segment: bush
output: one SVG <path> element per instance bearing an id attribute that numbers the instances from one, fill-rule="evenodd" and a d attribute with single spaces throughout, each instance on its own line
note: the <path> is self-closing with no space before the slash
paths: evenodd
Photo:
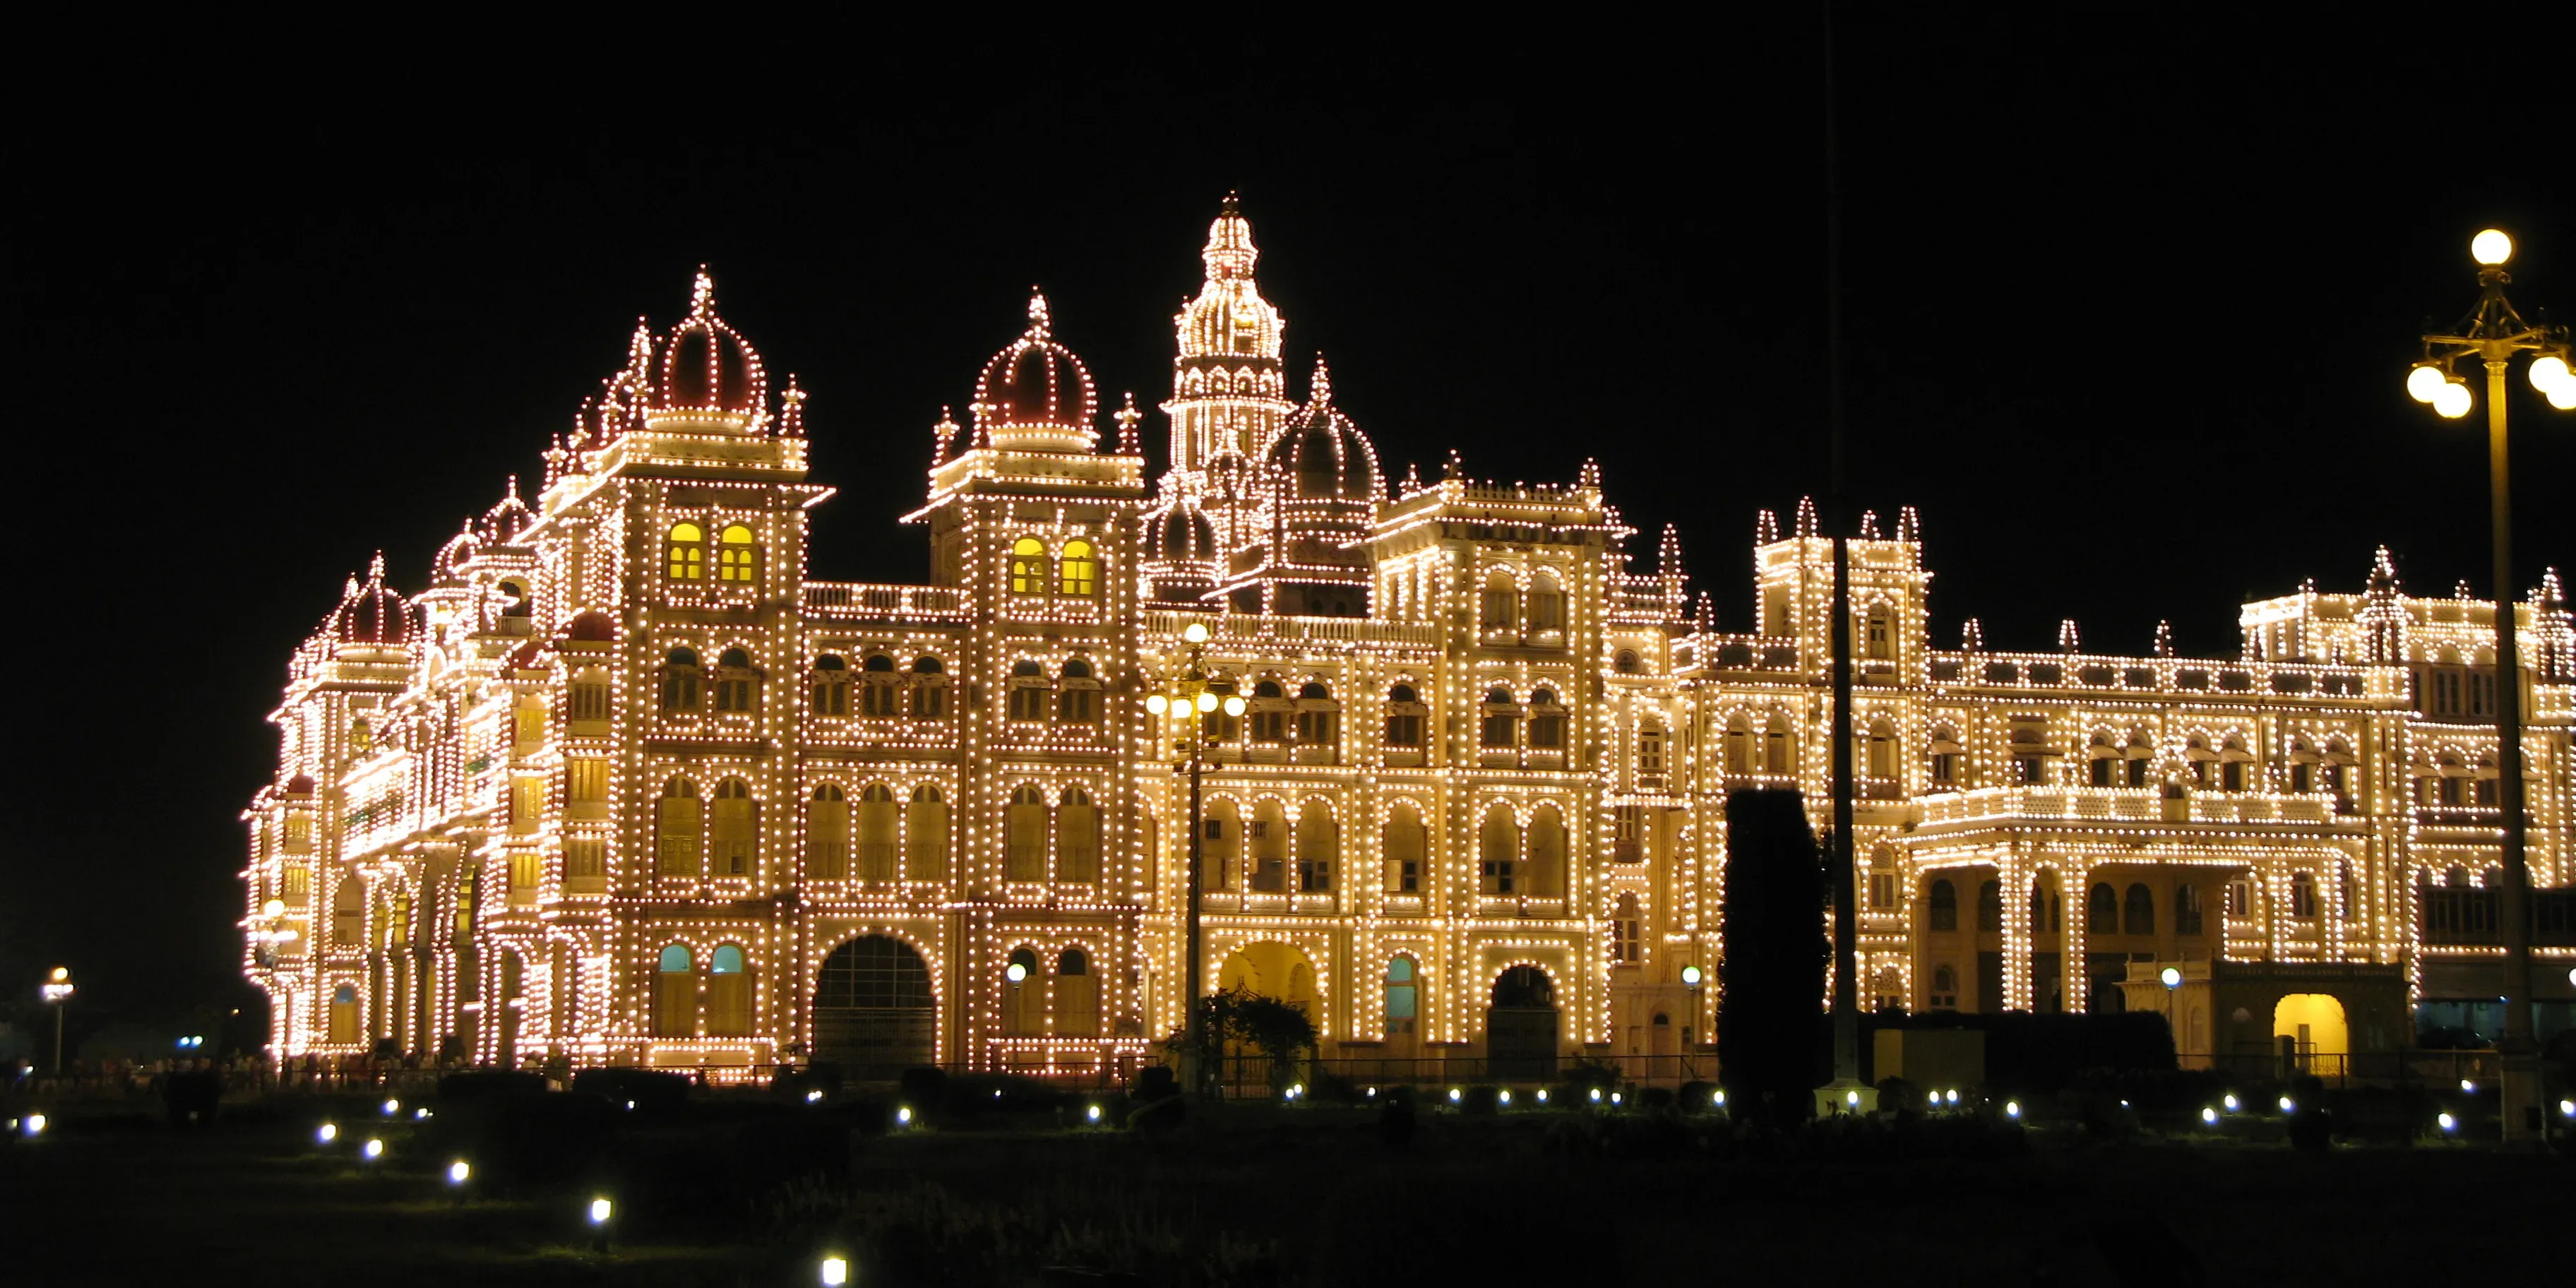
<path id="1" fill-rule="evenodd" d="M 1140 1069 L 1132 1085 L 1131 1094 L 1136 1101 L 1147 1104 L 1179 1096 L 1181 1092 L 1176 1072 L 1173 1068 L 1163 1065 L 1150 1065 Z"/>
<path id="2" fill-rule="evenodd" d="M 1490 1085 L 1466 1086 L 1457 1106 L 1460 1113 L 1478 1116 L 1491 1116 L 1497 1114 L 1500 1108 L 1500 1089 Z"/>
<path id="3" fill-rule="evenodd" d="M 2288 1138 L 2294 1148 L 2304 1153 L 2317 1154 L 2324 1153 L 2330 1148 L 2334 1131 L 2334 1120 L 2325 1110 L 2311 1106 L 2302 1106 L 2288 1120 Z"/>
<path id="4" fill-rule="evenodd" d="M 211 1070 L 191 1070 L 171 1073 L 165 1076 L 162 1091 L 170 1123 L 175 1126 L 210 1126 L 215 1121 L 222 1097 L 221 1075 Z"/>
<path id="5" fill-rule="evenodd" d="M 1636 1098 L 1638 1104 L 1647 1110 L 1670 1111 L 1675 1108 L 1677 1102 L 1675 1093 L 1671 1088 L 1649 1087 L 1640 1091 Z"/>
<path id="6" fill-rule="evenodd" d="M 543 1074 L 503 1070 L 475 1070 L 448 1074 L 438 1081 L 438 1096 L 444 1102 L 454 1102 L 545 1093 L 548 1089 Z"/>
<path id="7" fill-rule="evenodd" d="M 1684 1082 L 1679 1089 L 1677 1098 L 1679 1107 L 1685 1112 L 1693 1113 L 1711 1110 L 1721 1110 L 1725 1107 L 1717 1103 L 1716 1099 L 1719 1089 L 1716 1083 L 1702 1080 Z"/>
<path id="8" fill-rule="evenodd" d="M 903 1070 L 899 1077 L 898 1090 L 903 1102 L 916 1108 L 917 1112 L 926 1111 L 941 1104 L 945 1098 L 948 1079 L 944 1070 L 934 1067 L 914 1067 Z"/>
<path id="9" fill-rule="evenodd" d="M 597 1068 L 575 1071 L 569 1084 L 575 1093 L 596 1096 L 622 1112 L 631 1101 L 635 1113 L 651 1119 L 669 1118 L 686 1112 L 692 1087 L 687 1076 L 674 1072 L 633 1068 Z"/>
<path id="10" fill-rule="evenodd" d="M 1417 1130 L 1417 1121 L 1415 1103 L 1409 1087 L 1399 1087 L 1383 1098 L 1379 1108 L 1376 1129 L 1380 1142 L 1390 1149 L 1402 1150 L 1408 1147 Z"/>

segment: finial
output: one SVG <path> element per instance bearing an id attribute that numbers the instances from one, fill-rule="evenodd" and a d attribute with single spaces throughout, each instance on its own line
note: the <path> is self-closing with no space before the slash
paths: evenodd
<path id="1" fill-rule="evenodd" d="M 2455 584 L 2455 598 L 2466 600 L 2473 598 L 2472 586 L 2464 577 Z"/>
<path id="2" fill-rule="evenodd" d="M 707 265 L 702 263 L 698 267 L 693 284 L 690 317 L 694 319 L 712 316 L 714 308 L 714 286 Z"/>
<path id="3" fill-rule="evenodd" d="M 1902 543 L 1915 543 L 1919 541 L 1919 517 L 1915 507 L 1910 505 L 1901 507 L 1898 520 L 1896 540 Z"/>
<path id="4" fill-rule="evenodd" d="M 1981 621 L 1977 618 L 1971 617 L 1963 620 L 1961 634 L 1961 646 L 1964 651 L 1973 653 L 1981 650 L 1983 643 Z"/>
<path id="5" fill-rule="evenodd" d="M 2169 621 L 2160 620 L 2155 630 L 2154 641 L 2154 655 L 2161 658 L 2170 658 L 2175 656 L 2175 648 Z"/>
<path id="6" fill-rule="evenodd" d="M 1694 620 L 1699 631 L 1703 633 L 1713 633 L 1716 625 L 1716 617 L 1710 592 L 1703 590 L 1698 596 L 1695 608 Z"/>
<path id="7" fill-rule="evenodd" d="M 1578 474 L 1577 487 L 1597 491 L 1602 488 L 1602 470 L 1596 458 L 1587 457 Z"/>
<path id="8" fill-rule="evenodd" d="M 1444 480 L 1460 480 L 1464 478 L 1463 460 L 1458 448 L 1452 447 L 1449 452 L 1444 470 Z"/>
<path id="9" fill-rule="evenodd" d="M 344 579 L 344 599 L 354 598 L 358 594 L 360 584 L 353 574 Z"/>
<path id="10" fill-rule="evenodd" d="M 1117 452 L 1123 455 L 1137 455 L 1142 453 L 1136 426 L 1141 419 L 1141 413 L 1136 409 L 1133 391 L 1126 391 L 1123 406 L 1113 417 L 1119 425 Z"/>
<path id="11" fill-rule="evenodd" d="M 781 397 L 782 409 L 780 423 L 780 436 L 790 438 L 803 437 L 803 408 L 808 396 L 800 387 L 795 373 L 788 374 L 787 386 Z"/>
<path id="12" fill-rule="evenodd" d="M 2542 607 L 2555 610 L 2565 605 L 2565 595 L 2559 571 L 2555 566 L 2545 568 L 2536 598 Z"/>
<path id="13" fill-rule="evenodd" d="M 1319 351 L 1316 355 L 1315 369 L 1310 384 L 1310 401 L 1312 406 L 1318 409 L 1330 408 L 1331 399 L 1331 385 L 1328 365 L 1324 355 Z"/>
<path id="14" fill-rule="evenodd" d="M 368 575 L 371 582 L 382 582 L 385 572 L 385 558 L 382 550 L 377 550 L 370 563 Z"/>
<path id="15" fill-rule="evenodd" d="M 1042 341 L 1048 338 L 1050 329 L 1050 318 L 1047 302 L 1040 288 L 1033 286 L 1027 310 L 1030 322 L 1027 334 L 1029 338 Z"/>
<path id="16" fill-rule="evenodd" d="M 1404 488 L 1407 494 L 1421 490 L 1421 484 L 1418 469 L 1418 463 L 1408 461 L 1404 484 Z"/>
<path id="17" fill-rule="evenodd" d="M 512 502 L 521 501 L 518 475 L 514 473 L 507 476 L 505 488 L 505 499 Z"/>
<path id="18" fill-rule="evenodd" d="M 1780 538 L 1780 528 L 1775 512 L 1769 509 L 1763 509 L 1758 512 L 1757 521 L 1757 544 L 1769 544 L 1777 542 Z"/>
<path id="19" fill-rule="evenodd" d="M 2383 544 L 2377 547 L 2369 580 L 2371 589 L 2376 590 L 2384 589 L 2393 591 L 2399 583 L 2391 552 L 2387 546 Z"/>
<path id="20" fill-rule="evenodd" d="M 1676 524 L 1667 523 L 1661 533 L 1658 549 L 1658 572 L 1661 576 L 1677 579 L 1683 576 L 1682 547 Z"/>
<path id="21" fill-rule="evenodd" d="M 932 464 L 936 466 L 945 462 L 949 445 L 958 434 L 960 427 L 953 419 L 952 408 L 943 404 L 941 418 L 933 425 L 934 443 Z"/>
<path id="22" fill-rule="evenodd" d="M 1859 539 L 1870 541 L 1882 540 L 1875 511 L 1865 511 L 1861 518 L 1859 526 Z"/>
<path id="23" fill-rule="evenodd" d="M 1235 190 L 1230 189 L 1224 196 L 1221 207 L 1221 213 L 1225 215 L 1239 215 L 1239 193 Z"/>
<path id="24" fill-rule="evenodd" d="M 1811 496 L 1801 498 L 1795 513 L 1796 536 L 1804 538 L 1816 536 L 1818 531 L 1817 511 Z"/>
<path id="25" fill-rule="evenodd" d="M 2080 651 L 2080 636 L 2076 619 L 2061 619 L 2058 635 L 2058 645 L 2062 652 L 2072 654 Z"/>

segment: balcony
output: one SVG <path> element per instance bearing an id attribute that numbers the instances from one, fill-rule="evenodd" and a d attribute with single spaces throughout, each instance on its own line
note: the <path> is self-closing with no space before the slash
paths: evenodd
<path id="1" fill-rule="evenodd" d="M 811 582 L 805 586 L 805 611 L 823 617 L 854 618 L 878 617 L 963 620 L 965 616 L 963 592 L 958 587 L 856 583 Z"/>
<path id="2" fill-rule="evenodd" d="M 2273 795 L 2261 793 L 2207 793 L 2169 800 L 2156 788 L 2084 788 L 2048 786 L 1991 788 L 1931 796 L 1922 803 L 1924 825 L 1983 820 L 2135 820 L 2174 823 L 2261 823 L 2322 824 L 2338 818 L 2331 795 Z"/>

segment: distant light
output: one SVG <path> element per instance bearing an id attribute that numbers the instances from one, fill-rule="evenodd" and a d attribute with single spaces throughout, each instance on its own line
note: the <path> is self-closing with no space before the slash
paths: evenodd
<path id="1" fill-rule="evenodd" d="M 2576 1118 L 2576 1099 L 2562 1099 L 2559 1106 L 2563 1116 Z"/>
<path id="2" fill-rule="evenodd" d="M 629 1111 L 636 1109 L 636 1102 L 630 1099 L 625 1102 L 625 1108 Z"/>
<path id="3" fill-rule="evenodd" d="M 421 1107 L 414 1110 L 414 1117 L 416 1121 L 424 1121 L 430 1119 L 433 1115 L 432 1110 L 427 1107 Z"/>
<path id="4" fill-rule="evenodd" d="M 1449 1090 L 1448 1097 L 1452 1103 L 1457 1103 L 1461 1101 L 1462 1097 L 1462 1090 L 1454 1087 Z"/>
<path id="5" fill-rule="evenodd" d="M 335 1123 L 325 1122 L 318 1127 L 316 1133 L 317 1142 L 327 1145 L 335 1141 L 338 1134 L 338 1129 Z"/>
<path id="6" fill-rule="evenodd" d="M 463 1185 L 471 1176 L 471 1168 L 468 1162 L 462 1159 L 451 1162 L 447 1170 L 448 1181 L 454 1185 Z"/>
<path id="7" fill-rule="evenodd" d="M 909 1125 L 913 1118 L 913 1111 L 907 1106 L 900 1106 L 896 1118 L 899 1125 Z"/>
<path id="8" fill-rule="evenodd" d="M 1927 1095 L 1928 1103 L 1930 1107 L 1937 1109 L 1941 1104 L 1941 1098 L 1938 1090 L 1934 1090 Z"/>
<path id="9" fill-rule="evenodd" d="M 1101 1107 L 1095 1103 L 1087 1107 L 1087 1121 L 1094 1123 L 1100 1122 L 1102 1114 Z"/>
<path id="10" fill-rule="evenodd" d="M 806 1093 L 804 1098 L 807 1103 L 818 1103 L 824 1099 L 824 1093 L 819 1089 L 809 1089 Z"/>
<path id="11" fill-rule="evenodd" d="M 1499 1103 L 1505 1105 L 1511 1104 L 1512 1094 L 1507 1088 L 1499 1093 Z"/>
<path id="12" fill-rule="evenodd" d="M 1158 693 L 1147 696 L 1146 705 L 1149 714 L 1158 715 L 1164 714 L 1169 704 L 1165 695 Z"/>
<path id="13" fill-rule="evenodd" d="M 2476 1086 L 2473 1080 L 2467 1079 L 2462 1079 L 2459 1085 L 2463 1095 L 2476 1095 Z"/>
<path id="14" fill-rule="evenodd" d="M 2281 1096 L 2278 1101 L 2278 1107 L 2282 1113 L 2287 1114 L 2295 1112 L 2295 1104 L 2290 1096 Z"/>
<path id="15" fill-rule="evenodd" d="M 2167 966 L 2160 972 L 2159 977 L 2164 986 L 2171 990 L 2177 989 L 2182 981 L 2182 973 L 2177 967 Z"/>
<path id="16" fill-rule="evenodd" d="M 2443 1112 L 2437 1115 L 2437 1123 L 2440 1129 L 2446 1133 L 2454 1131 L 2457 1125 L 2457 1120 L 2453 1115 L 2447 1112 Z"/>
<path id="17" fill-rule="evenodd" d="M 26 1114 L 21 1121 L 24 1134 L 30 1138 L 40 1135 L 47 1129 L 50 1120 L 46 1114 L 40 1112 Z"/>
<path id="18" fill-rule="evenodd" d="M 839 1256 L 828 1256 L 822 1259 L 820 1266 L 820 1283 L 830 1288 L 836 1288 L 849 1282 L 849 1269 L 847 1260 Z"/>
<path id="19" fill-rule="evenodd" d="M 2005 1109 L 2008 1118 L 2017 1119 L 2021 1116 L 2021 1108 L 2017 1101 L 2007 1101 Z"/>
<path id="20" fill-rule="evenodd" d="M 1024 982 L 1029 974 L 1029 969 L 1025 964 L 1018 962 L 1012 962 L 1007 967 L 1005 973 L 1006 979 L 1011 983 L 1016 984 Z"/>
<path id="21" fill-rule="evenodd" d="M 1002 1098 L 1004 1092 L 999 1088 L 995 1088 L 993 1094 L 993 1098 L 998 1099 Z"/>
<path id="22" fill-rule="evenodd" d="M 2236 1112 L 2240 1107 L 2240 1101 L 2234 1093 L 2230 1092 L 2224 1095 L 2222 1102 L 2225 1109 L 2230 1112 Z"/>
<path id="23" fill-rule="evenodd" d="M 1206 642 L 1209 637 L 1208 627 L 1203 622 L 1191 622 L 1185 626 L 1182 635 L 1186 643 L 1199 644 Z"/>
<path id="24" fill-rule="evenodd" d="M 2514 249 L 2512 239 L 2503 231 L 2490 228 L 2480 232 L 2472 239 L 2471 250 L 2474 261 L 2485 266 L 2496 266 L 2508 262 Z"/>
<path id="25" fill-rule="evenodd" d="M 1600 1102 L 1602 1098 L 1602 1093 L 1600 1089 L 1596 1087 L 1589 1090 L 1589 1099 L 1594 1103 Z"/>
<path id="26" fill-rule="evenodd" d="M 365 1158 L 371 1160 L 381 1157 L 385 1149 L 384 1142 L 379 1138 L 369 1138 L 362 1147 L 362 1153 Z"/>
<path id="27" fill-rule="evenodd" d="M 1547 1102 L 1549 1097 L 1549 1092 L 1543 1088 L 1536 1091 L 1535 1097 L 1538 1102 L 1543 1104 Z"/>
<path id="28" fill-rule="evenodd" d="M 1717 1089 L 1712 1096 L 1712 1104 L 1719 1107 L 1725 1106 L 1727 1102 L 1727 1093 L 1722 1089 Z"/>
<path id="29" fill-rule="evenodd" d="M 2201 1112 L 2201 1118 L 2204 1124 L 2214 1125 L 2219 1119 L 2218 1111 L 2214 1108 L 2205 1107 Z"/>
<path id="30" fill-rule="evenodd" d="M 1694 988 L 1700 985 L 1704 977 L 1702 968 L 1695 964 L 1684 966 L 1680 973 L 1681 979 L 1684 984 Z"/>
<path id="31" fill-rule="evenodd" d="M 1614 1105 L 1622 1102 L 1623 1097 L 1623 1093 L 1613 1091 L 1610 1098 Z"/>
<path id="32" fill-rule="evenodd" d="M 399 1099 L 389 1098 L 383 1104 L 381 1108 L 384 1116 L 389 1117 L 395 1116 L 399 1111 L 401 1107 Z"/>
<path id="33" fill-rule="evenodd" d="M 1861 1098 L 1857 1090 L 1852 1090 L 1846 1092 L 1845 1101 L 1846 1105 L 1855 1109 L 1859 1106 Z"/>
<path id="34" fill-rule="evenodd" d="M 1954 1105 L 1958 1102 L 1959 1096 L 1957 1089 L 1953 1088 L 1946 1092 L 1946 1099 L 1948 1103 Z"/>
<path id="35" fill-rule="evenodd" d="M 610 1220 L 613 1212 L 613 1205 L 611 1199 L 604 1197 L 596 1197 L 589 1203 L 589 1219 L 595 1225 L 604 1225 Z"/>

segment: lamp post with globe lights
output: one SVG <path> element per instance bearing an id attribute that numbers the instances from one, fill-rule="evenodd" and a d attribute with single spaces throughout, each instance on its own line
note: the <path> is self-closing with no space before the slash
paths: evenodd
<path id="1" fill-rule="evenodd" d="M 58 966 L 51 969 L 46 980 L 40 987 L 40 997 L 53 1007 L 56 1017 L 53 1068 L 54 1075 L 60 1077 L 63 1067 L 63 1049 L 64 1015 L 69 998 L 74 994 L 75 988 L 67 967 Z"/>
<path id="2" fill-rule="evenodd" d="M 1189 859 L 1185 893 L 1185 1056 L 1189 1062 L 1187 1083 L 1203 1096 L 1214 1087 L 1215 1062 L 1210 1058 L 1203 993 L 1202 929 L 1203 877 L 1203 775 L 1206 752 L 1212 745 L 1207 722 L 1221 707 L 1226 715 L 1240 717 L 1246 706 L 1240 695 L 1213 693 L 1202 662 L 1210 632 L 1203 622 L 1191 622 L 1181 633 L 1186 649 L 1183 668 L 1170 681 L 1166 691 L 1147 696 L 1147 712 L 1166 724 L 1173 753 L 1184 758 L 1189 778 Z"/>
<path id="3" fill-rule="evenodd" d="M 2533 354 L 2528 378 L 2556 410 L 2576 409 L 2576 373 L 2570 369 L 2570 336 L 2567 327 L 2525 322 L 2503 294 L 2514 243 L 2504 231 L 2488 228 L 2472 238 L 2471 255 L 2479 266 L 2480 298 L 2473 311 L 2449 332 L 2423 335 L 2423 355 L 2406 379 L 2409 393 L 2448 420 L 2466 418 L 2477 401 L 2456 366 L 2471 359 L 2485 368 L 2489 449 L 2493 583 L 2496 604 L 2495 705 L 2498 751 L 2498 802 L 2502 825 L 2502 887 L 2499 912 L 2504 944 L 2505 1023 L 2500 1048 L 2503 1137 L 2510 1143 L 2546 1132 L 2541 1120 L 2540 1062 L 2532 1024 L 2531 927 L 2524 802 L 2521 693 L 2513 587 L 2508 429 L 2508 368 L 2516 355 Z"/>

